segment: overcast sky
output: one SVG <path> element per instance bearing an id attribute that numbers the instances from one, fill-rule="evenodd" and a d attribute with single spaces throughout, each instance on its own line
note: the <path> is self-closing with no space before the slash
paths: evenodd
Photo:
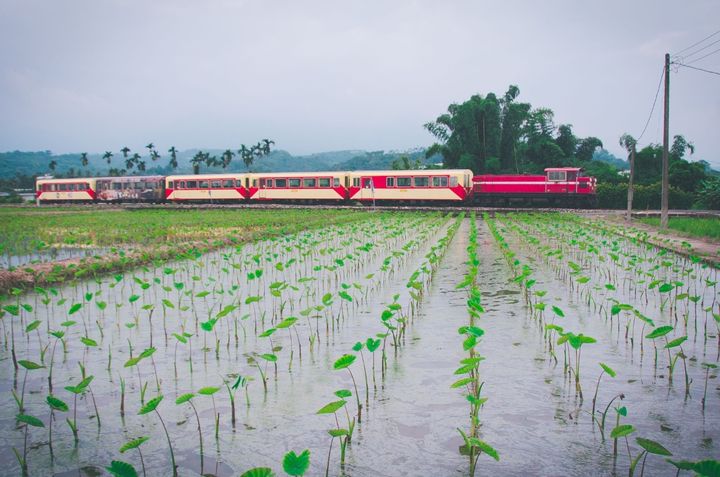
<path id="1" fill-rule="evenodd" d="M 428 146 L 433 139 L 421 126 L 444 112 L 451 102 L 462 102 L 473 94 L 504 93 L 510 83 L 519 85 L 521 100 L 554 110 L 556 124 L 571 123 L 577 136 L 598 136 L 612 153 L 622 155 L 617 139 L 625 132 L 638 136 L 646 123 L 661 74 L 664 53 L 674 54 L 720 29 L 720 0 L 656 1 L 650 0 L 556 1 L 428 1 L 114 0 L 0 0 L 0 150 L 51 150 L 56 153 L 117 151 L 126 145 L 137 151 L 152 140 L 162 152 L 170 148 L 235 148 L 267 137 L 276 140 L 276 147 L 297 154 L 345 149 L 394 150 Z M 671 135 L 682 133 L 697 146 L 695 157 L 720 166 L 720 76 L 680 67 L 671 73 Z M 641 143 L 662 142 L 662 94 Z M 692 65 L 720 72 L 720 51 Z M 718 43 L 685 60 L 691 61 L 720 48 Z M 720 33 L 695 49 L 720 39 Z"/>

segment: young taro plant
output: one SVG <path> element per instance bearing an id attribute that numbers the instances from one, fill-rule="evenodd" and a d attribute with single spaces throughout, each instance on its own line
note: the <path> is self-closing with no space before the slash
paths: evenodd
<path id="1" fill-rule="evenodd" d="M 28 474 L 27 455 L 27 450 L 28 430 L 29 426 L 38 427 L 45 427 L 42 421 L 34 416 L 23 414 L 17 414 L 16 419 L 19 423 L 23 424 L 25 429 L 24 436 L 23 454 L 21 458 L 18 450 L 13 447 L 13 451 L 17 459 L 21 466 L 22 472 L 24 477 L 30 475 Z"/>
<path id="2" fill-rule="evenodd" d="M 177 477 L 177 468 L 176 464 L 172 445 L 170 437 L 166 427 L 162 418 L 157 409 L 158 406 L 163 399 L 163 395 L 159 395 L 149 401 L 139 410 L 138 415 L 144 415 L 154 411 L 160 421 L 166 436 L 169 448 L 173 471 L 173 476 Z"/>
<path id="3" fill-rule="evenodd" d="M 63 401 L 58 398 L 51 395 L 49 395 L 45 398 L 47 403 L 50 408 L 49 431 L 49 447 L 50 451 L 51 459 L 53 458 L 52 431 L 52 425 L 54 418 L 54 411 L 64 412 L 68 412 L 69 408 L 67 404 Z"/>
<path id="4" fill-rule="evenodd" d="M 210 387 L 204 387 L 198 390 L 198 394 L 203 395 L 210 396 L 212 400 L 213 407 L 213 411 L 215 426 L 215 435 L 216 441 L 219 437 L 219 421 L 220 415 L 217 411 L 214 396 L 215 393 L 221 389 L 219 387 L 208 386 Z"/>
<path id="5" fill-rule="evenodd" d="M 21 393 L 19 397 L 17 395 L 14 389 L 11 390 L 13 396 L 18 406 L 20 413 L 24 412 L 24 395 L 27 377 L 29 372 L 30 371 L 44 368 L 45 367 L 32 361 L 24 360 L 19 360 L 18 364 L 24 368 L 25 368 L 25 373 L 21 389 Z"/>
<path id="6" fill-rule="evenodd" d="M 345 406 L 346 402 L 344 398 L 340 400 L 331 402 L 322 407 L 316 414 L 332 414 L 334 415 L 337 428 L 328 430 L 331 437 L 331 440 L 328 453 L 326 469 L 326 477 L 329 473 L 330 460 L 333 442 L 336 437 L 340 439 L 341 453 L 341 466 L 344 466 L 346 447 L 349 441 L 352 428 L 354 425 L 354 419 L 349 422 L 349 429 L 341 428 L 339 424 L 339 420 L 337 415 L 337 411 Z M 343 396 L 347 396 L 347 393 L 342 393 Z"/>
<path id="7" fill-rule="evenodd" d="M 93 376 L 86 376 L 76 386 L 66 386 L 65 389 L 73 394 L 73 419 L 66 418 L 66 420 L 73 433 L 76 446 L 79 440 L 78 436 L 77 413 L 77 397 L 85 392 L 94 378 Z"/>
<path id="8" fill-rule="evenodd" d="M 570 367 L 575 377 L 576 392 L 578 393 L 581 400 L 583 399 L 582 389 L 580 383 L 580 367 L 581 349 L 584 344 L 596 343 L 596 341 L 593 337 L 586 336 L 581 333 L 577 335 L 570 332 L 565 332 L 558 340 L 557 344 L 562 344 L 566 342 L 575 350 L 575 368 Z"/>
<path id="9" fill-rule="evenodd" d="M 333 367 L 335 371 L 339 370 L 346 369 L 349 373 L 352 380 L 355 391 L 356 402 L 358 409 L 358 423 L 361 422 L 362 410 L 362 405 L 359 398 L 357 386 L 356 381 L 352 372 L 349 367 L 353 364 L 356 359 L 356 355 L 345 354 L 335 361 Z"/>
<path id="10" fill-rule="evenodd" d="M 293 451 L 286 453 L 283 459 L 283 469 L 288 475 L 296 477 L 303 476 L 308 469 L 310 464 L 310 451 L 307 449 L 298 455 Z"/>
<path id="11" fill-rule="evenodd" d="M 597 381 L 592 403 L 592 411 L 591 415 L 593 419 L 596 419 L 595 413 L 597 397 L 601 381 L 603 374 L 607 374 L 612 378 L 616 378 L 616 372 L 610 367 L 603 363 L 599 363 L 599 365 L 602 369 Z"/>
<path id="12" fill-rule="evenodd" d="M 126 443 L 119 449 L 120 453 L 123 453 L 129 450 L 133 449 L 137 449 L 139 455 L 144 476 L 146 476 L 146 473 L 143 456 L 140 447 L 140 446 L 151 438 L 148 437 L 139 437 L 139 438 L 131 440 Z"/>

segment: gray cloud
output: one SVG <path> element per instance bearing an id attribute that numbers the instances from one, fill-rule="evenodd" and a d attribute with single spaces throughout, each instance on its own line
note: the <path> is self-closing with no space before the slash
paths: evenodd
<path id="1" fill-rule="evenodd" d="M 268 137 L 275 139 L 279 147 L 296 154 L 338 149 L 401 149 L 430 144 L 431 138 L 420 126 L 443 112 L 450 102 L 462 101 L 474 93 L 503 93 L 509 84 L 520 85 L 522 100 L 554 109 L 557 123 L 572 123 L 578 136 L 598 135 L 612 152 L 622 154 L 616 140 L 623 133 L 639 134 L 647 118 L 659 78 L 664 52 L 676 52 L 720 28 L 720 4 L 714 0 L 683 2 L 633 1 L 578 2 L 569 0 L 545 2 L 415 1 L 241 1 L 137 0 L 80 1 L 0 0 L 0 150 L 100 151 L 128 146 L 139 149 L 150 139 L 161 147 L 230 147 Z M 697 146 L 696 156 L 720 166 L 720 77 L 681 68 L 672 75 L 671 134 L 682 133 Z M 661 142 L 661 111 L 658 107 L 642 142 Z M 720 70 L 720 53 L 695 64 L 713 70 Z"/>

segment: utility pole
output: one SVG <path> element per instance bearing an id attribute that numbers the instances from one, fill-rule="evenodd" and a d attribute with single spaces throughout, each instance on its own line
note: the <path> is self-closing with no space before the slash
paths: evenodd
<path id="1" fill-rule="evenodd" d="M 661 216 L 660 225 L 661 229 L 667 229 L 668 225 L 669 174 L 669 105 L 670 71 L 670 55 L 666 52 L 665 59 L 665 83 L 664 106 L 663 150 L 662 159 L 662 181 L 661 204 Z"/>
<path id="2" fill-rule="evenodd" d="M 631 221 L 632 215 L 632 208 L 634 189 L 634 180 L 635 158 L 636 147 L 634 141 L 631 145 L 630 157 L 629 159 L 630 163 L 629 180 L 628 187 L 627 204 L 626 221 Z"/>

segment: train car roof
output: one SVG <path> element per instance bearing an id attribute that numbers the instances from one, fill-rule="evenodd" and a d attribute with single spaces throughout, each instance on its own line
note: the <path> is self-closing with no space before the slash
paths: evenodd
<path id="1" fill-rule="evenodd" d="M 262 172 L 250 173 L 247 175 L 254 177 L 268 177 L 272 178 L 276 177 L 280 178 L 289 177 L 307 177 L 328 176 L 332 176 L 347 175 L 348 173 L 344 171 L 305 171 L 301 172 Z"/>
<path id="2" fill-rule="evenodd" d="M 461 173 L 463 174 L 468 173 L 472 175 L 472 171 L 468 169 L 433 169 L 411 170 L 394 170 L 383 170 L 367 171 L 361 170 L 348 172 L 349 175 L 385 175 L 383 176 L 392 175 L 413 175 L 417 176 L 430 175 L 441 175 Z"/>
<path id="3" fill-rule="evenodd" d="M 556 168 L 545 168 L 544 170 L 545 172 L 556 171 L 569 171 L 567 172 L 574 171 L 579 172 L 583 171 L 583 168 L 575 167 L 560 167 Z"/>
<path id="4" fill-rule="evenodd" d="M 167 180 L 190 179 L 213 179 L 234 178 L 240 176 L 247 176 L 249 173 L 243 173 L 240 172 L 236 173 L 228 173 L 206 174 L 189 174 L 169 175 L 165 177 Z"/>

